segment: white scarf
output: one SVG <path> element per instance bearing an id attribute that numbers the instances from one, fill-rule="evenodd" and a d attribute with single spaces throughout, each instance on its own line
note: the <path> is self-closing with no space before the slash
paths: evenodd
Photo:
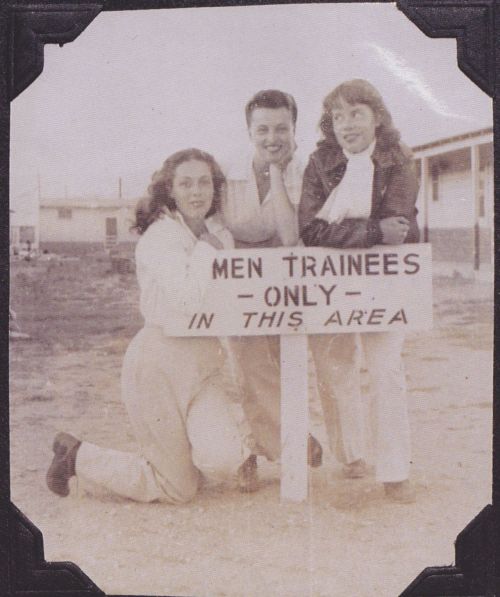
<path id="1" fill-rule="evenodd" d="M 375 146 L 375 139 L 364 151 L 353 154 L 344 149 L 342 149 L 348 161 L 345 173 L 339 185 L 333 189 L 321 211 L 323 218 L 330 223 L 340 223 L 346 218 L 369 218 L 371 213 L 374 166 L 371 156 Z"/>

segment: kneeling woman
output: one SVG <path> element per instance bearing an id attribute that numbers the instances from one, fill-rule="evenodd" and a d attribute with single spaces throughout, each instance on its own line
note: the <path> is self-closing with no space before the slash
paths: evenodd
<path id="1" fill-rule="evenodd" d="M 136 247 L 136 268 L 140 291 L 140 309 L 146 325 L 133 339 L 125 355 L 122 371 L 122 396 L 142 454 L 121 452 L 82 442 L 67 433 L 59 433 L 54 440 L 54 458 L 47 474 L 47 486 L 58 495 L 65 496 L 69 494 L 69 480 L 74 474 L 85 486 L 142 502 L 160 500 L 172 503 L 187 502 L 195 496 L 202 478 L 218 481 L 237 477 L 238 468 L 251 455 L 246 445 L 245 426 L 235 404 L 231 404 L 221 382 L 221 370 L 226 356 L 219 339 L 210 337 L 168 337 L 163 328 L 170 319 L 186 319 L 199 308 L 210 276 L 210 264 L 218 249 L 233 247 L 232 237 L 217 219 L 225 179 L 213 157 L 195 148 L 173 154 L 153 176 L 148 199 L 137 207 L 135 228 L 141 235 Z"/>

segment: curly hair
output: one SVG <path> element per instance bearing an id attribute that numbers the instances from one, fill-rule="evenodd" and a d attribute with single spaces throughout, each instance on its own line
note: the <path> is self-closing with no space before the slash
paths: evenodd
<path id="1" fill-rule="evenodd" d="M 319 124 L 323 138 L 317 145 L 327 144 L 333 148 L 341 149 L 334 133 L 331 113 L 333 108 L 338 107 L 341 99 L 347 103 L 353 105 L 358 103 L 368 105 L 379 119 L 380 123 L 377 127 L 376 132 L 377 141 L 383 149 L 388 150 L 399 146 L 400 134 L 393 124 L 391 115 L 386 106 L 380 94 L 372 84 L 363 79 L 352 79 L 339 85 L 324 98 L 323 105 L 323 112 Z"/>
<path id="2" fill-rule="evenodd" d="M 297 106 L 293 96 L 279 90 L 271 89 L 257 92 L 248 102 L 245 107 L 245 115 L 248 128 L 251 122 L 251 117 L 254 110 L 258 108 L 267 108 L 274 109 L 285 108 L 289 110 L 291 114 L 293 123 L 295 126 L 297 119 Z"/>
<path id="3" fill-rule="evenodd" d="M 164 213 L 166 206 L 171 212 L 177 209 L 175 201 L 171 194 L 174 179 L 177 167 L 187 161 L 194 160 L 205 162 L 210 168 L 214 190 L 214 194 L 212 204 L 206 216 L 210 216 L 219 211 L 224 187 L 226 180 L 218 164 L 212 155 L 195 148 L 191 148 L 176 152 L 165 160 L 161 168 L 152 175 L 152 179 L 148 189 L 148 196 L 138 202 L 135 212 L 135 223 L 132 227 L 140 234 L 144 233 L 150 225 Z"/>

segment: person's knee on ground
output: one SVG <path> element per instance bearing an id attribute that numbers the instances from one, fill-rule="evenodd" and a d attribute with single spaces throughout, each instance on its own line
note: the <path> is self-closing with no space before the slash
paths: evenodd
<path id="1" fill-rule="evenodd" d="M 87 442 L 83 442 L 68 433 L 58 433 L 54 440 L 53 447 L 54 455 L 46 476 L 47 485 L 52 492 L 62 497 L 70 495 L 70 478 L 76 477 L 83 490 L 97 496 L 107 495 L 134 500 L 143 503 L 165 501 L 171 504 L 181 504 L 191 501 L 197 493 L 198 484 L 187 481 L 180 487 L 174 487 L 168 484 L 153 466 L 138 454 L 103 448 Z"/>
<path id="2" fill-rule="evenodd" d="M 228 400 L 215 389 L 209 389 L 197 396 L 190 406 L 187 419 L 187 432 L 191 443 L 192 459 L 196 467 L 207 477 L 216 481 L 235 480 L 239 467 L 249 455 L 249 451 L 245 449 L 244 442 L 237 425 L 230 413 L 230 406 Z"/>

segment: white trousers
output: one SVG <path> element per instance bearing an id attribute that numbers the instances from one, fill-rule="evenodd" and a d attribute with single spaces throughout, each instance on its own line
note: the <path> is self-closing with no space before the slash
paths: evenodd
<path id="1" fill-rule="evenodd" d="M 166 338 L 159 328 L 145 328 L 134 338 L 125 356 L 122 373 L 122 394 L 140 449 L 140 454 L 107 449 L 85 442 L 78 449 L 76 461 L 76 475 L 87 491 L 112 494 L 142 502 L 159 500 L 175 503 L 187 502 L 196 494 L 200 481 L 200 472 L 210 481 L 235 480 L 237 469 L 250 454 L 249 439 L 241 406 L 231 402 L 224 391 L 219 369 L 225 357 L 217 338 Z"/>
<path id="2" fill-rule="evenodd" d="M 229 411 L 230 407 L 221 396 L 210 394 L 194 399 L 187 417 L 187 430 L 192 449 L 191 454 L 194 466 L 199 469 L 206 479 L 216 483 L 234 480 L 238 468 L 245 459 L 245 448 L 242 444 L 239 429 Z M 185 500 L 172 499 L 164 489 L 165 481 L 148 461 L 136 453 L 119 451 L 102 447 L 83 441 L 77 453 L 76 466 L 76 475 L 88 490 L 97 490 L 142 502 L 149 502 L 157 500 L 176 502 Z"/>
<path id="3" fill-rule="evenodd" d="M 361 398 L 360 367 L 360 351 L 362 347 L 370 379 L 370 386 L 374 404 L 372 426 L 375 438 L 375 455 L 376 477 L 379 482 L 396 482 L 408 479 L 410 462 L 410 434 L 406 393 L 406 383 L 402 355 L 404 332 L 371 332 L 362 334 L 343 334 L 310 336 L 310 344 L 318 377 L 318 387 L 331 448 L 341 463 L 350 463 L 367 456 L 363 403 Z"/>

